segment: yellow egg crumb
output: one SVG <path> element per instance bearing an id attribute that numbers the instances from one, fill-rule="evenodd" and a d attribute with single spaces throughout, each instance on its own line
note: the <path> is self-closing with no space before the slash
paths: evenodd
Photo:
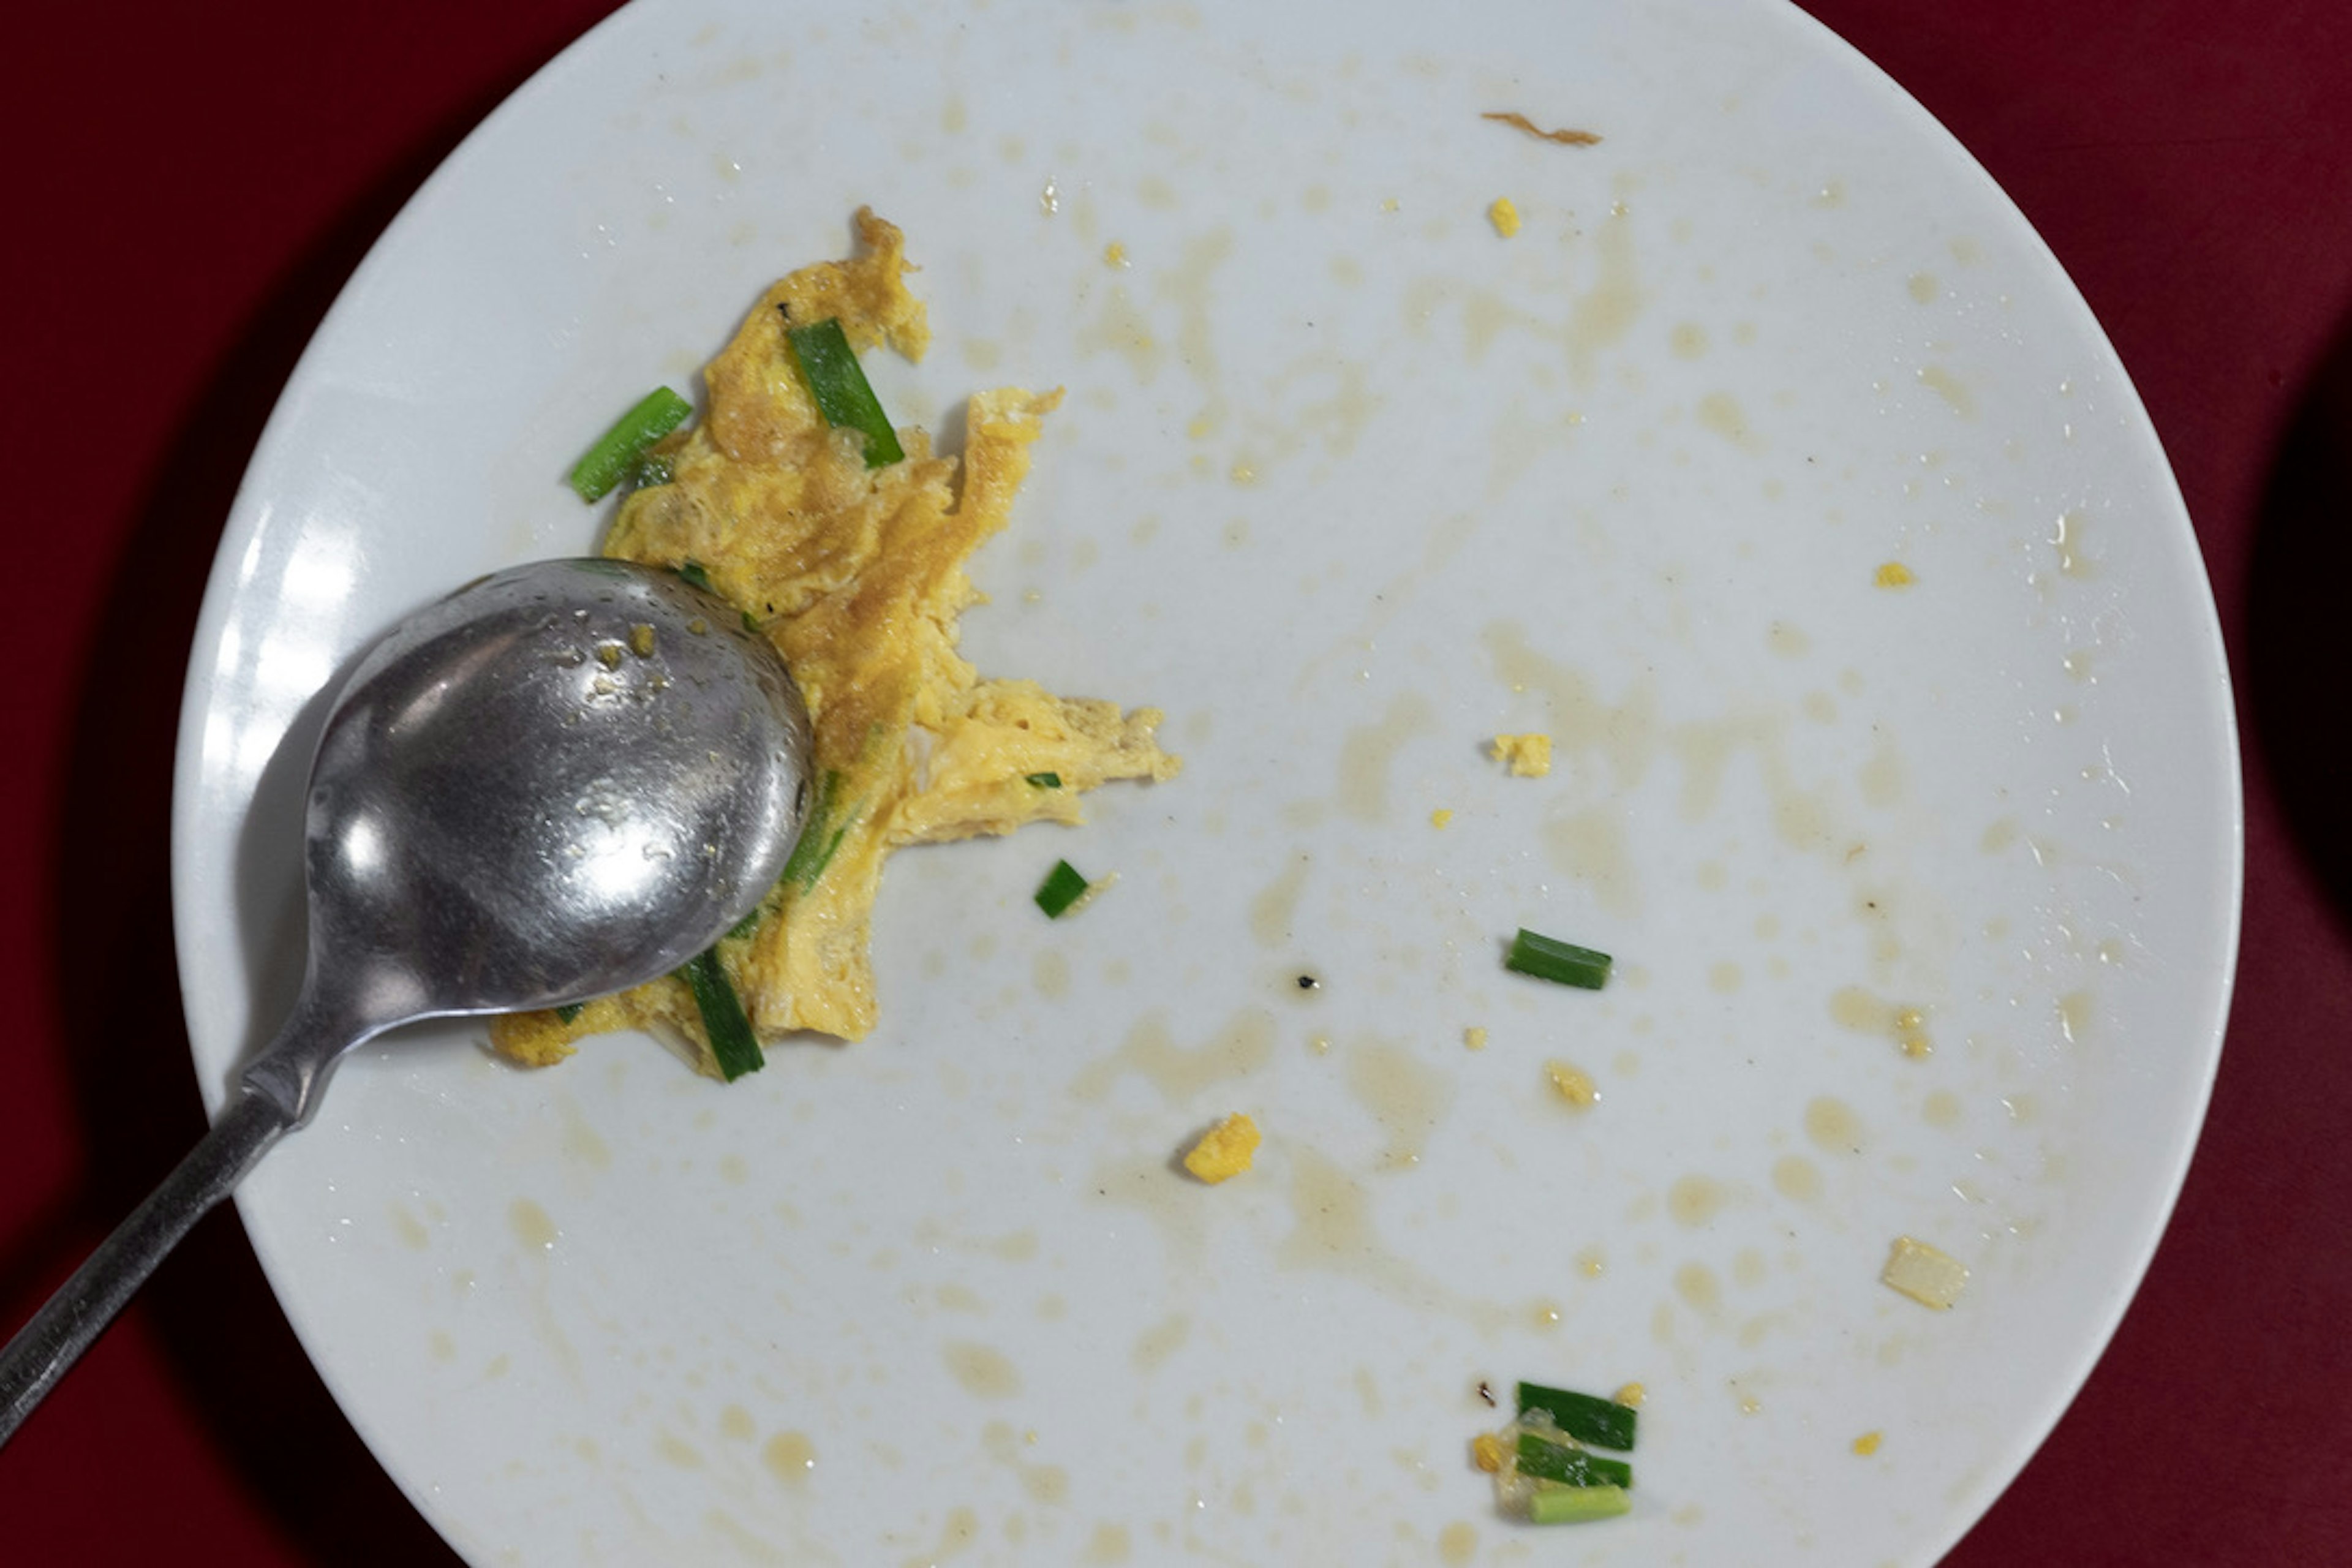
<path id="1" fill-rule="evenodd" d="M 1640 1408 L 1646 1399 L 1646 1387 L 1639 1382 L 1626 1384 L 1617 1390 L 1612 1396 L 1613 1403 L 1631 1408 Z"/>
<path id="2" fill-rule="evenodd" d="M 1507 238 L 1516 235 L 1521 226 L 1520 216 L 1514 203 L 1508 197 L 1500 197 L 1494 201 L 1489 209 L 1488 216 L 1498 235 Z"/>
<path id="3" fill-rule="evenodd" d="M 1445 808 L 1439 808 L 1433 811 L 1430 818 L 1432 826 L 1442 830 L 1449 825 L 1454 815 L 1453 810 Z"/>
<path id="4" fill-rule="evenodd" d="M 630 650 L 640 658 L 652 658 L 656 645 L 655 627 L 649 624 L 639 623 L 632 626 L 629 637 Z"/>
<path id="5" fill-rule="evenodd" d="M 1965 1287 L 1969 1271 L 1958 1260 L 1932 1246 L 1906 1236 L 1896 1237 L 1881 1276 L 1883 1283 L 1926 1306 L 1943 1310 L 1952 1306 Z"/>
<path id="6" fill-rule="evenodd" d="M 1115 268 L 1125 268 L 1129 265 L 1127 249 L 1122 243 L 1113 241 L 1106 246 L 1103 256 L 1106 264 Z"/>
<path id="7" fill-rule="evenodd" d="M 1212 1184 L 1222 1183 L 1250 1169 L 1262 1135 L 1249 1116 L 1234 1112 L 1203 1135 L 1184 1158 L 1185 1169 L 1202 1182 Z"/>
<path id="8" fill-rule="evenodd" d="M 1487 1029 L 1482 1026 L 1469 1026 L 1464 1030 L 1464 1044 L 1467 1049 L 1475 1051 L 1484 1049 L 1487 1042 L 1488 1033 Z"/>
<path id="9" fill-rule="evenodd" d="M 1579 1110 L 1588 1109 L 1597 1102 L 1600 1096 L 1593 1080 L 1589 1074 L 1565 1062 L 1554 1060 L 1546 1063 L 1547 1076 L 1555 1094 Z"/>
<path id="10" fill-rule="evenodd" d="M 1853 1439 L 1851 1446 L 1853 1454 L 1863 1457 L 1868 1457 L 1877 1452 L 1882 1441 L 1882 1433 L 1874 1430 L 1864 1434 Z"/>
<path id="11" fill-rule="evenodd" d="M 1877 568 L 1874 580 L 1877 586 L 1884 588 L 1897 588 L 1911 585 L 1916 580 L 1914 574 L 1904 563 L 1890 561 L 1882 564 Z"/>
<path id="12" fill-rule="evenodd" d="M 1472 1442 L 1472 1454 L 1475 1462 L 1481 1470 L 1489 1473 L 1497 1473 L 1502 1469 L 1506 1456 L 1505 1447 L 1500 1437 L 1491 1433 L 1481 1433 Z"/>
<path id="13" fill-rule="evenodd" d="M 1547 733 L 1497 734 L 1490 744 L 1494 756 L 1507 765 L 1509 773 L 1517 776 L 1547 777 L 1551 768 L 1552 740 Z"/>

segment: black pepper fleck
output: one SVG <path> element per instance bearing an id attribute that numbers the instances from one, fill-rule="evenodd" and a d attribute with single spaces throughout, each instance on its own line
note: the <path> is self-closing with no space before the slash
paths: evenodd
<path id="1" fill-rule="evenodd" d="M 1299 989 L 1305 991 L 1312 991 L 1319 988 L 1320 981 L 1312 974 L 1301 973 L 1297 978 L 1297 984 Z"/>

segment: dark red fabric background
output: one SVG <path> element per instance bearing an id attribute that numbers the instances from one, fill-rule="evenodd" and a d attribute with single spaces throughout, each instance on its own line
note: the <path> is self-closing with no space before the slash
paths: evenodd
<path id="1" fill-rule="evenodd" d="M 2010 191 L 2074 275 L 2135 376 L 2178 471 L 2211 572 L 2238 689 L 2248 789 L 2245 956 L 2212 1113 L 2172 1226 L 2118 1338 L 2043 1452 L 1949 1561 L 1958 1564 L 2352 1563 L 2352 825 L 2344 739 L 2352 529 L 2352 7 L 2336 0 L 1813 0 L 1809 7 L 1926 103 Z M 611 7 L 607 0 L 410 0 L 397 7 L 243 0 L 233 5 L 103 8 L 52 4 L 16 17 L 0 58 L 6 155 L 5 473 L 17 608 L 7 615 L 0 766 L 0 1329 L 12 1328 L 203 1131 L 179 1018 L 166 888 L 169 773 L 182 673 L 202 583 L 243 463 L 299 351 L 371 240 L 472 122 Z M 232 1213 L 212 1216 L 0 1459 L 0 1559 L 15 1563 L 429 1564 L 456 1562 L 371 1460 L 285 1328 Z"/>

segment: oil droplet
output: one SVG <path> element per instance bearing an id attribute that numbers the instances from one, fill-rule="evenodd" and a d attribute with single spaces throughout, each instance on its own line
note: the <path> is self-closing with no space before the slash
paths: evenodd
<path id="1" fill-rule="evenodd" d="M 1934 302 L 1940 291 L 1937 280 L 1930 274 L 1922 272 L 1912 275 L 1907 282 L 1908 292 L 1915 301 L 1923 305 Z"/>
<path id="2" fill-rule="evenodd" d="M 2020 835 L 2019 824 L 2012 818 L 2001 818 L 1989 825 L 1980 838 L 1980 848 L 1987 853 L 1999 853 L 2015 842 Z"/>
<path id="3" fill-rule="evenodd" d="M 1070 971 L 1067 958 L 1059 948 L 1048 948 L 1039 952 L 1033 960 L 1033 983 L 1039 994 L 1049 999 L 1058 999 L 1067 994 L 1070 984 Z"/>
<path id="4" fill-rule="evenodd" d="M 1753 430 L 1740 404 L 1727 392 L 1715 392 L 1703 396 L 1696 405 L 1696 418 L 1701 426 L 1738 447 L 1749 451 L 1762 451 L 1766 444 Z"/>
<path id="5" fill-rule="evenodd" d="M 428 1336 L 428 1352 L 434 1360 L 446 1363 L 454 1360 L 457 1352 L 454 1339 L 445 1331 L 436 1330 Z"/>
<path id="6" fill-rule="evenodd" d="M 2093 1022 L 2094 1000 L 2092 994 L 2084 989 L 2063 994 L 2057 1001 L 2057 1013 L 2063 1037 L 2070 1043 L 2078 1043 L 2086 1038 Z"/>
<path id="7" fill-rule="evenodd" d="M 1677 1295 L 1690 1307 L 1706 1316 L 1714 1315 L 1720 1307 L 1720 1287 L 1717 1277 L 1704 1265 L 1695 1262 L 1685 1264 L 1677 1268 L 1674 1277 L 1674 1285 Z"/>
<path id="8" fill-rule="evenodd" d="M 404 1246 L 413 1250 L 424 1250 L 429 1246 L 430 1237 L 425 1226 L 405 1209 L 403 1205 L 396 1202 L 390 1205 L 389 1213 L 395 1236 Z"/>
<path id="9" fill-rule="evenodd" d="M 519 1242 L 526 1247 L 542 1250 L 551 1250 L 562 1234 L 545 1210 L 538 1203 L 527 1198 L 518 1198 L 509 1205 L 509 1219 L 510 1231 Z"/>
<path id="10" fill-rule="evenodd" d="M 1170 1316 L 1138 1337 L 1129 1358 L 1138 1371 L 1155 1372 L 1190 1339 L 1191 1317 L 1181 1313 Z"/>
<path id="11" fill-rule="evenodd" d="M 1090 1568 L 1112 1568 L 1129 1562 L 1131 1551 L 1131 1541 L 1127 1526 L 1105 1521 L 1097 1525 L 1088 1542 L 1083 1561 Z"/>
<path id="12" fill-rule="evenodd" d="M 1597 805 L 1562 817 L 1549 818 L 1541 826 L 1541 838 L 1549 860 L 1561 873 L 1589 887 L 1601 908 L 1610 913 L 1629 918 L 1638 915 L 1640 901 L 1633 858 L 1625 840 L 1622 806 Z"/>
<path id="13" fill-rule="evenodd" d="M 1369 824 L 1385 820 L 1389 811 L 1390 774 L 1398 752 L 1410 741 L 1433 729 L 1434 711 L 1427 699 L 1417 692 L 1406 692 L 1394 699 L 1381 721 L 1350 729 L 1341 745 L 1336 794 L 1341 813 Z"/>
<path id="14" fill-rule="evenodd" d="M 1379 1119 L 1390 1134 L 1390 1143 L 1381 1156 L 1381 1164 L 1391 1168 L 1417 1165 L 1432 1132 L 1452 1107 L 1454 1082 L 1394 1043 L 1375 1038 L 1350 1050 L 1345 1072 L 1349 1089 L 1359 1103 Z"/>
<path id="15" fill-rule="evenodd" d="M 1703 356 L 1708 349 L 1708 334 L 1698 323 L 1686 321 L 1676 325 L 1672 331 L 1669 341 L 1671 352 L 1678 358 L 1694 361 Z"/>
<path id="16" fill-rule="evenodd" d="M 1537 1329 L 1546 1331 L 1556 1329 L 1563 1321 L 1563 1311 L 1557 1302 L 1544 1299 L 1535 1301 L 1530 1310 L 1530 1321 Z"/>
<path id="17" fill-rule="evenodd" d="M 559 1100 L 563 1123 L 562 1145 L 563 1153 L 593 1170 L 605 1170 L 611 1165 L 611 1156 L 605 1142 L 588 1122 L 577 1105 L 566 1096 Z"/>
<path id="18" fill-rule="evenodd" d="M 1474 1051 L 1484 1050 L 1489 1037 L 1487 1029 L 1482 1026 L 1469 1026 L 1464 1030 L 1464 1042 L 1465 1048 Z"/>
<path id="19" fill-rule="evenodd" d="M 943 1524 L 938 1543 L 927 1553 L 919 1553 L 905 1560 L 901 1568 L 935 1568 L 940 1560 L 959 1554 L 976 1542 L 980 1533 L 980 1523 L 975 1510 L 965 1505 L 950 1510 Z"/>
<path id="20" fill-rule="evenodd" d="M 1738 963 L 1728 961 L 1720 961 L 1712 965 L 1709 971 L 1709 983 L 1711 989 L 1719 994 L 1728 994 L 1738 990 L 1742 983 L 1742 972 Z"/>
<path id="21" fill-rule="evenodd" d="M 1823 1188 L 1820 1170 L 1801 1155 L 1787 1155 L 1777 1161 L 1772 1168 L 1771 1178 L 1775 1189 L 1786 1196 L 1800 1202 L 1812 1202 L 1819 1198 Z"/>
<path id="22" fill-rule="evenodd" d="M 1575 1263 L 1579 1273 L 1588 1279 L 1598 1279 L 1604 1274 L 1606 1266 L 1604 1257 L 1599 1249 L 1588 1247 L 1578 1254 Z"/>
<path id="23" fill-rule="evenodd" d="M 1961 1119 L 1961 1104 L 1958 1096 L 1950 1090 L 1938 1089 L 1930 1093 L 1922 1104 L 1922 1118 L 1928 1125 L 1942 1129 L 1949 1129 L 1958 1125 Z"/>
<path id="24" fill-rule="evenodd" d="M 756 1435 L 756 1427 L 749 1411 L 740 1405 L 730 1404 L 722 1408 L 718 1422 L 719 1428 L 723 1436 L 738 1440 L 748 1440 Z"/>
<path id="25" fill-rule="evenodd" d="M 1162 1015 L 1155 1011 L 1133 1026 L 1118 1050 L 1087 1066 L 1072 1084 L 1072 1090 L 1080 1100 L 1101 1100 L 1121 1078 L 1131 1073 L 1145 1078 L 1170 1101 L 1187 1100 L 1213 1085 L 1248 1075 L 1267 1064 L 1275 1049 L 1275 1025 L 1271 1015 L 1253 1009 L 1236 1016 L 1223 1031 L 1195 1048 L 1180 1046 L 1170 1036 Z"/>
<path id="26" fill-rule="evenodd" d="M 1963 382 L 1943 366 L 1931 364 L 1920 368 L 1916 373 L 1917 380 L 1943 398 L 1955 413 L 1964 419 L 1971 419 L 1975 416 L 1976 407 L 1972 392 Z"/>
<path id="27" fill-rule="evenodd" d="M 1906 771 L 1901 756 L 1890 740 L 1882 737 L 1870 758 L 1861 769 L 1858 779 L 1861 795 L 1866 804 L 1877 807 L 1891 807 L 1903 798 L 1906 783 Z"/>
<path id="28" fill-rule="evenodd" d="M 656 1438 L 656 1450 L 663 1459 L 674 1466 L 682 1468 L 701 1468 L 705 1460 L 698 1450 L 672 1434 L 662 1433 Z"/>
<path id="29" fill-rule="evenodd" d="M 1261 946 L 1277 946 L 1288 938 L 1311 861 L 1301 855 L 1252 900 L 1249 917 L 1251 931 Z"/>
<path id="30" fill-rule="evenodd" d="M 1783 622 L 1774 622 L 1767 631 L 1767 643 L 1771 651 L 1790 658 L 1801 657 L 1810 651 L 1811 644 L 1809 635 L 1795 626 Z"/>
<path id="31" fill-rule="evenodd" d="M 1478 1538 L 1475 1527 L 1465 1521 L 1455 1521 L 1441 1529 L 1437 1542 L 1441 1561 L 1451 1568 L 1457 1568 L 1473 1561 L 1476 1552 Z"/>
<path id="32" fill-rule="evenodd" d="M 2057 551 L 2060 570 L 2063 574 L 2080 580 L 2095 575 L 2094 563 L 2083 553 L 2084 519 L 2078 511 L 2069 510 L 2056 518 L 2051 542 Z"/>
<path id="33" fill-rule="evenodd" d="M 1832 1096 L 1818 1096 L 1808 1103 L 1804 1114 L 1804 1129 L 1808 1139 L 1817 1147 L 1828 1152 L 1855 1154 L 1862 1153 L 1865 1134 L 1861 1118 L 1850 1106 Z"/>
<path id="34" fill-rule="evenodd" d="M 1730 1196 L 1729 1191 L 1721 1184 L 1703 1175 L 1692 1174 L 1678 1179 L 1669 1189 L 1668 1208 L 1675 1220 L 1686 1227 L 1699 1227 L 1709 1224 L 1727 1205 Z"/>
<path id="35" fill-rule="evenodd" d="M 983 1398 L 1005 1398 L 1018 1393 L 1023 1384 L 1019 1373 L 1011 1362 L 1000 1352 L 974 1342 L 956 1341 L 942 1346 L 942 1355 L 951 1374 L 970 1393 Z"/>

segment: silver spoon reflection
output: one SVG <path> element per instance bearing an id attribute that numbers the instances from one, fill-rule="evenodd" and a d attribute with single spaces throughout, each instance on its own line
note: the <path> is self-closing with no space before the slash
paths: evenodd
<path id="1" fill-rule="evenodd" d="M 423 1018 L 554 1007 L 634 986 L 680 967 L 748 915 L 779 877 L 797 838 L 808 795 L 810 733 L 804 705 L 779 656 L 725 604 L 669 572 L 599 559 L 539 563 L 488 576 L 411 616 L 363 656 L 331 704 L 310 770 L 305 822 L 310 949 L 303 987 L 288 1023 L 251 1063 L 210 1132 L 0 1352 L 0 1445 L 4 1443 L 200 1216 L 225 1197 L 281 1133 L 310 1120 L 334 1062 L 383 1031 Z"/>

